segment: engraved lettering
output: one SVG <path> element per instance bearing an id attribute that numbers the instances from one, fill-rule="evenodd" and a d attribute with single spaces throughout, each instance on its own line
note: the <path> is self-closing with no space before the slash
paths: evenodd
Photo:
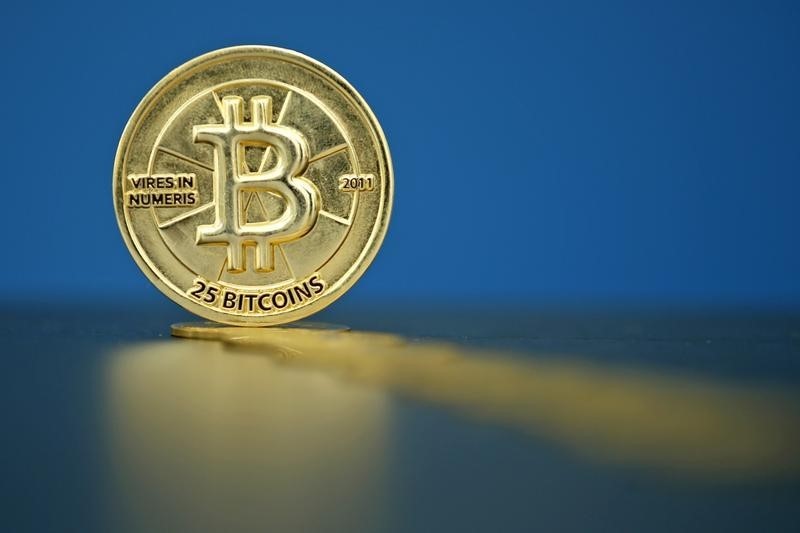
<path id="1" fill-rule="evenodd" d="M 323 291 L 325 287 L 324 282 L 320 279 L 318 275 L 315 275 L 310 278 L 308 283 L 313 289 L 315 294 L 318 295 Z"/>
<path id="2" fill-rule="evenodd" d="M 270 297 L 270 293 L 264 293 L 259 296 L 258 301 L 258 307 L 263 311 L 270 311 L 271 307 L 268 304 Z"/>
<path id="3" fill-rule="evenodd" d="M 346 174 L 339 177 L 339 189 L 344 192 L 369 191 L 374 190 L 375 178 L 373 174 L 356 175 L 350 174 Z"/>
<path id="4" fill-rule="evenodd" d="M 236 302 L 236 293 L 232 292 L 226 290 L 223 295 L 222 306 L 225 309 L 234 309 Z"/>
<path id="5" fill-rule="evenodd" d="M 206 285 L 203 281 L 198 279 L 194 281 L 197 286 L 194 290 L 189 291 L 190 295 L 196 297 L 194 298 L 201 299 L 201 294 L 205 291 Z"/>
<path id="6" fill-rule="evenodd" d="M 272 295 L 271 301 L 274 307 L 278 309 L 284 308 L 288 303 L 288 299 L 285 293 L 281 292 L 277 292 Z"/>
<path id="7" fill-rule="evenodd" d="M 164 207 L 189 207 L 198 203 L 198 192 L 194 189 L 196 182 L 195 174 L 170 174 L 148 175 L 130 174 L 128 178 L 132 189 L 125 192 L 126 207 L 133 208 Z"/>
<path id="8" fill-rule="evenodd" d="M 203 300 L 207 303 L 214 303 L 216 296 L 219 292 L 219 287 L 211 285 L 207 288 L 205 299 Z"/>
<path id="9" fill-rule="evenodd" d="M 303 297 L 307 298 L 305 299 L 311 298 L 311 292 L 306 281 L 300 286 L 294 288 L 297 295 L 299 301 L 303 302 Z"/>
<path id="10" fill-rule="evenodd" d="M 204 305 L 249 315 L 267 315 L 295 307 L 319 297 L 324 291 L 325 284 L 318 273 L 308 278 L 296 283 L 277 289 L 272 289 L 268 291 L 250 290 L 221 285 L 200 277 L 196 278 L 192 286 L 185 292 L 196 301 Z"/>
<path id="11" fill-rule="evenodd" d="M 218 301 L 217 297 L 220 293 L 220 287 L 217 285 L 202 278 L 196 278 L 192 287 L 186 293 L 202 303 L 213 305 Z"/>

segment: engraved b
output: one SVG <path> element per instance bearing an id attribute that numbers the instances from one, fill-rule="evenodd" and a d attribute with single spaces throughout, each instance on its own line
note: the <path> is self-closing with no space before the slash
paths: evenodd
<path id="1" fill-rule="evenodd" d="M 274 269 L 274 245 L 304 236 L 317 221 L 320 200 L 319 193 L 312 183 L 301 176 L 308 167 L 309 148 L 304 136 L 293 128 L 272 123 L 272 99 L 268 96 L 255 96 L 250 99 L 251 113 L 250 122 L 244 122 L 244 100 L 237 96 L 226 96 L 221 101 L 223 123 L 200 125 L 193 128 L 193 142 L 210 144 L 214 149 L 214 177 L 215 219 L 213 223 L 197 226 L 196 243 L 200 245 L 211 244 L 227 244 L 227 269 L 231 272 L 243 272 L 246 268 L 245 246 L 255 246 L 255 271 L 266 272 Z M 264 191 L 278 195 L 285 201 L 285 209 L 277 219 L 263 222 L 248 222 L 240 204 L 243 189 Z M 246 146 L 258 146 L 275 151 L 276 163 L 270 170 L 250 172 L 245 161 Z"/>

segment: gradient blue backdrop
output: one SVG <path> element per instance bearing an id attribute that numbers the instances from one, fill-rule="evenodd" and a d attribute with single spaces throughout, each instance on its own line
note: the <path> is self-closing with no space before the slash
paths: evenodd
<path id="1" fill-rule="evenodd" d="M 449 299 L 476 305 L 481 301 L 800 307 L 800 254 L 798 250 L 800 157 L 800 13 L 797 2 L 603 2 L 367 3 L 287 1 L 5 4 L 2 16 L 2 215 L 4 239 L 0 272 L 6 299 L 126 294 L 131 298 L 159 298 L 133 263 L 118 234 L 111 201 L 111 173 L 116 144 L 127 118 L 146 91 L 173 67 L 201 53 L 233 44 L 271 44 L 295 49 L 323 61 L 347 77 L 369 102 L 386 131 L 395 162 L 397 190 L 394 217 L 381 254 L 347 299 Z"/>

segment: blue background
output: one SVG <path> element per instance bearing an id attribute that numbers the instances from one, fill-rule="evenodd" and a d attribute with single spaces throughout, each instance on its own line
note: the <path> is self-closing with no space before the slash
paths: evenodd
<path id="1" fill-rule="evenodd" d="M 482 3 L 190 2 L 14 4 L 3 7 L 2 147 L 4 243 L 0 271 L 4 284 L 3 300 L 95 297 L 162 298 L 136 268 L 117 230 L 111 198 L 111 174 L 116 145 L 127 118 L 146 91 L 172 68 L 205 51 L 237 44 L 269 44 L 295 49 L 325 62 L 346 77 L 367 99 L 387 133 L 396 171 L 396 204 L 387 240 L 373 266 L 345 298 L 353 302 L 370 300 L 459 302 L 477 306 L 487 302 L 771 308 L 800 308 L 800 255 L 797 238 L 800 147 L 800 13 L 796 2 L 638 2 Z"/>

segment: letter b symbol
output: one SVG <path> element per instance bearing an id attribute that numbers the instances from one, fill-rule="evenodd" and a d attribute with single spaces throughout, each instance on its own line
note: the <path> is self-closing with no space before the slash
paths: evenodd
<path id="1" fill-rule="evenodd" d="M 274 269 L 274 245 L 293 240 L 307 234 L 318 218 L 320 197 L 314 185 L 302 176 L 308 166 L 309 148 L 304 136 L 294 128 L 271 123 L 272 101 L 268 95 L 251 97 L 251 122 L 244 122 L 244 100 L 237 96 L 227 96 L 222 99 L 223 124 L 196 125 L 193 130 L 194 142 L 210 144 L 214 149 L 214 179 L 215 219 L 213 223 L 197 226 L 196 243 L 200 245 L 209 244 L 227 244 L 227 269 L 232 272 L 243 272 L 246 268 L 245 246 L 255 245 L 255 270 L 265 272 Z M 271 221 L 251 223 L 245 222 L 240 199 L 243 189 L 256 189 L 279 195 L 287 204 L 280 217 Z M 244 161 L 246 145 L 268 146 L 275 151 L 277 164 L 267 171 L 247 172 Z"/>

